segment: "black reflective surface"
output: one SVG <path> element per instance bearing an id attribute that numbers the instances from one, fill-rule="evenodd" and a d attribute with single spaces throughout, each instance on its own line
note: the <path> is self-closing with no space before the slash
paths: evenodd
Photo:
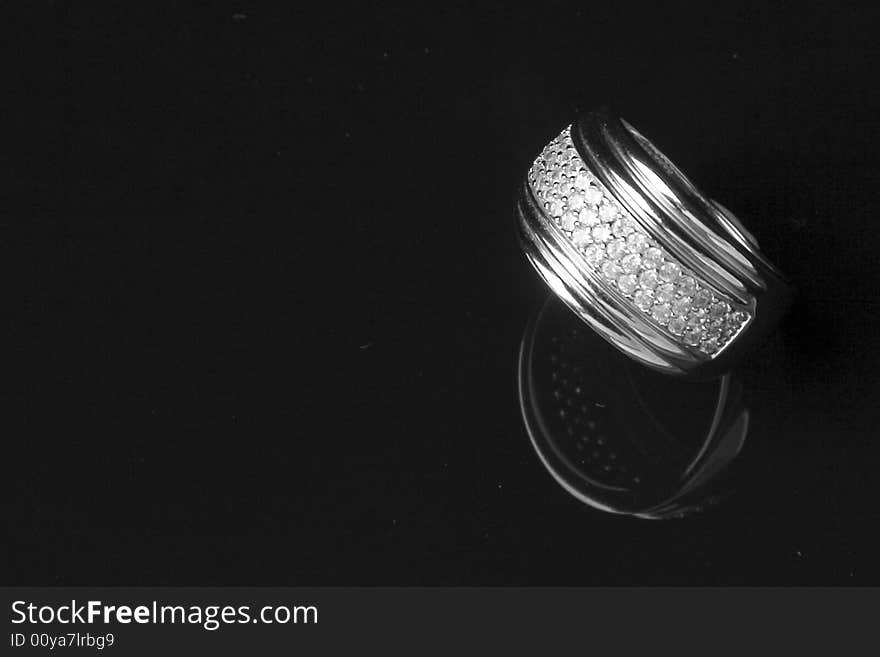
<path id="1" fill-rule="evenodd" d="M 416 11 L 332 8 L 309 14 L 239 7 L 146 9 L 136 16 L 87 8 L 50 8 L 8 18 L 18 36 L 10 41 L 0 154 L 4 328 L 4 583 L 35 584 L 878 584 L 880 348 L 877 110 L 877 49 L 868 14 L 852 8 L 710 9 L 698 16 L 663 8 L 537 7 L 529 14 L 508 9 Z M 681 466 L 694 454 L 717 388 L 683 393 L 627 366 L 610 373 L 617 403 L 632 394 L 644 402 L 632 420 L 660 428 L 669 450 L 637 431 L 613 434 L 623 448 L 649 450 L 636 463 L 654 485 L 625 508 L 700 509 L 659 522 L 599 510 L 566 492 L 548 473 L 529 437 L 520 403 L 519 350 L 548 293 L 519 252 L 513 226 L 513 199 L 531 158 L 577 111 L 605 101 L 646 134 L 702 188 L 736 212 L 798 288 L 798 297 L 780 329 L 730 379 L 733 418 L 748 412 L 743 439 L 723 441 L 723 465 L 682 498 L 656 464 Z M 569 355 L 600 402 L 592 358 L 617 368 L 607 349 L 578 340 Z"/>
<path id="2" fill-rule="evenodd" d="M 699 383 L 674 379 L 644 368 L 611 347 L 554 297 L 542 306 L 527 327 L 520 352 L 518 380 L 523 421 L 540 461 L 560 486 L 578 500 L 598 510 L 649 519 L 681 518 L 711 507 L 726 496 L 723 486 L 717 491 L 718 478 L 739 455 L 749 431 L 749 414 L 737 377 L 729 374 Z"/>

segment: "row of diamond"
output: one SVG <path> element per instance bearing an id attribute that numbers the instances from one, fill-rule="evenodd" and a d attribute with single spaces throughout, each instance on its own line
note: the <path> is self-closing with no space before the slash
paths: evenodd
<path id="1" fill-rule="evenodd" d="M 544 149 L 529 171 L 529 182 L 533 192 L 546 213 L 591 266 L 608 282 L 678 341 L 710 355 L 716 354 L 730 342 L 750 319 L 749 313 L 701 283 L 691 271 L 683 266 L 650 237 L 587 168 L 570 141 L 570 125 Z"/>

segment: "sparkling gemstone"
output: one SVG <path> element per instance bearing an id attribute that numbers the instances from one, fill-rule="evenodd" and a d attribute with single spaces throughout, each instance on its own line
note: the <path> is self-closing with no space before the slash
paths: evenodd
<path id="1" fill-rule="evenodd" d="M 646 312 L 653 306 L 653 294 L 648 290 L 640 290 L 634 294 L 634 302 L 639 309 Z"/>
<path id="2" fill-rule="evenodd" d="M 704 288 L 697 291 L 693 297 L 693 307 L 698 309 L 705 308 L 711 302 L 712 298 L 712 293 Z"/>
<path id="3" fill-rule="evenodd" d="M 745 322 L 746 318 L 746 314 L 740 311 L 734 311 L 728 318 L 728 324 L 733 327 L 738 327 Z"/>
<path id="4" fill-rule="evenodd" d="M 641 263 L 641 257 L 637 254 L 628 254 L 622 258 L 621 265 L 625 272 L 630 273 L 634 273 L 638 271 Z"/>
<path id="5" fill-rule="evenodd" d="M 637 286 L 637 280 L 635 276 L 631 274 L 624 274 L 618 278 L 618 286 L 621 291 L 628 295 L 633 293 Z"/>
<path id="6" fill-rule="evenodd" d="M 573 231 L 572 240 L 575 245 L 579 247 L 585 246 L 591 242 L 591 237 L 589 229 L 584 227 L 578 227 Z"/>
<path id="7" fill-rule="evenodd" d="M 612 225 L 612 231 L 616 236 L 621 237 L 625 237 L 634 230 L 629 221 L 625 219 L 621 218 L 614 221 Z"/>
<path id="8" fill-rule="evenodd" d="M 724 317 L 730 310 L 730 306 L 725 302 L 721 301 L 713 304 L 712 305 L 709 310 L 710 317 L 714 319 L 719 319 Z"/>
<path id="9" fill-rule="evenodd" d="M 613 279 L 617 279 L 623 272 L 619 265 L 615 261 L 607 260 L 601 264 L 601 269 L 602 273 L 606 278 Z"/>
<path id="10" fill-rule="evenodd" d="M 702 337 L 702 330 L 699 328 L 689 327 L 684 331 L 683 335 L 683 339 L 686 344 L 693 346 L 695 346 L 699 344 Z"/>
<path id="11" fill-rule="evenodd" d="M 703 324 L 707 335 L 712 336 L 719 336 L 723 333 L 724 324 L 722 320 L 717 319 L 713 319 Z"/>
<path id="12" fill-rule="evenodd" d="M 577 215 L 572 211 L 565 211 L 561 218 L 561 225 L 564 230 L 570 231 L 574 229 L 575 222 L 577 219 Z"/>
<path id="13" fill-rule="evenodd" d="M 564 204 L 561 199 L 558 198 L 551 201 L 549 209 L 550 215 L 556 217 L 560 217 L 564 210 Z"/>
<path id="14" fill-rule="evenodd" d="M 606 252 L 611 259 L 618 259 L 625 251 L 625 242 L 621 239 L 614 239 L 609 242 L 606 247 Z M 625 271 L 629 271 L 624 268 Z"/>
<path id="15" fill-rule="evenodd" d="M 657 323 L 664 324 L 671 318 L 671 309 L 669 303 L 655 303 L 652 309 L 651 316 Z"/>
<path id="16" fill-rule="evenodd" d="M 603 195 L 601 190 L 595 185 L 590 185 L 584 192 L 585 201 L 590 204 L 595 205 L 599 204 L 601 200 Z"/>
<path id="17" fill-rule="evenodd" d="M 680 297 L 673 302 L 673 311 L 675 315 L 683 316 L 687 314 L 691 307 L 692 302 L 689 297 Z"/>
<path id="18" fill-rule="evenodd" d="M 654 247 L 649 247 L 643 255 L 643 266 L 650 268 L 654 268 L 659 267 L 663 259 L 662 251 L 658 248 Z"/>
<path id="19" fill-rule="evenodd" d="M 604 258 L 604 248 L 601 246 L 596 244 L 592 244 L 587 246 L 584 253 L 586 261 L 593 266 L 597 266 Z"/>
<path id="20" fill-rule="evenodd" d="M 639 283 L 642 288 L 648 289 L 652 289 L 658 284 L 658 276 L 656 270 L 650 269 L 642 272 L 639 278 Z"/>
<path id="21" fill-rule="evenodd" d="M 613 204 L 609 203 L 605 203 L 600 206 L 599 211 L 599 216 L 602 221 L 609 222 L 615 219 L 617 215 L 617 208 Z"/>
<path id="22" fill-rule="evenodd" d="M 669 283 L 666 283 L 659 285 L 655 291 L 655 296 L 659 302 L 668 302 L 672 300 L 675 294 L 673 285 Z"/>
<path id="23" fill-rule="evenodd" d="M 686 275 L 682 275 L 677 282 L 678 292 L 684 296 L 692 296 L 696 290 L 696 283 L 693 277 Z"/>
<path id="24" fill-rule="evenodd" d="M 592 228 L 592 236 L 595 241 L 600 242 L 604 242 L 608 240 L 611 236 L 611 232 L 607 224 L 598 224 Z"/>
<path id="25" fill-rule="evenodd" d="M 717 337 L 709 337 L 701 343 L 700 347 L 702 351 L 710 354 L 716 352 L 719 346 Z"/>
<path id="26" fill-rule="evenodd" d="M 684 330 L 685 326 L 685 322 L 683 318 L 679 317 L 675 317 L 670 319 L 667 326 L 668 330 L 673 334 L 678 336 L 682 334 Z"/>
<path id="27" fill-rule="evenodd" d="M 672 262 L 668 262 L 660 267 L 659 274 L 661 279 L 668 282 L 671 282 L 676 280 L 681 272 L 680 266 Z"/>
<path id="28" fill-rule="evenodd" d="M 593 226 L 599 222 L 597 211 L 592 207 L 588 206 L 581 210 L 578 216 L 578 221 L 582 224 L 589 226 Z"/>
<path id="29" fill-rule="evenodd" d="M 568 200 L 569 208 L 575 211 L 578 211 L 584 207 L 584 198 L 582 194 L 578 193 L 572 193 Z"/>
<path id="30" fill-rule="evenodd" d="M 627 239 L 627 248 L 634 253 L 642 253 L 648 246 L 648 241 L 646 235 L 636 232 L 632 232 Z"/>
<path id="31" fill-rule="evenodd" d="M 575 178 L 575 187 L 580 190 L 588 190 L 591 180 L 591 176 L 585 171 L 580 171 Z"/>
<path id="32" fill-rule="evenodd" d="M 702 317 L 696 314 L 691 314 L 687 320 L 686 327 L 690 329 L 700 329 L 702 326 Z"/>

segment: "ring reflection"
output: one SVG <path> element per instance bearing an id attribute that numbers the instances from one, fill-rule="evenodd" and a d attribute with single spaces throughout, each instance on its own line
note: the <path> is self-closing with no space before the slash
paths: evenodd
<path id="1" fill-rule="evenodd" d="M 580 501 L 598 510 L 650 519 L 679 517 L 704 509 L 722 500 L 730 491 L 728 467 L 742 449 L 749 427 L 749 414 L 742 402 L 742 387 L 728 374 L 711 381 L 696 383 L 673 379 L 635 364 L 586 327 L 559 301 L 551 296 L 529 321 L 520 348 L 518 383 L 522 414 L 528 435 L 543 465 L 565 490 Z"/>

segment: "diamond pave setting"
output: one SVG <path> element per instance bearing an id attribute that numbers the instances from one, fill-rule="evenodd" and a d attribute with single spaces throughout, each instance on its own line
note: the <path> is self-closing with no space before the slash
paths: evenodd
<path id="1" fill-rule="evenodd" d="M 696 275 L 668 253 L 643 229 L 589 170 L 573 146 L 569 126 L 548 145 L 532 164 L 528 178 L 531 189 L 547 217 L 565 236 L 601 280 L 628 300 L 654 324 L 658 326 L 676 341 L 709 357 L 719 354 L 739 333 L 752 317 L 746 310 L 701 282 Z"/>

